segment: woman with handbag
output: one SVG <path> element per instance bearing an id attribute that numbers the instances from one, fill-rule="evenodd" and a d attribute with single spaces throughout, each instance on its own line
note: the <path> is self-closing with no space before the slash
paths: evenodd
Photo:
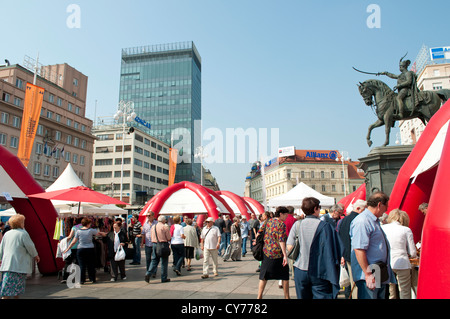
<path id="1" fill-rule="evenodd" d="M 238 217 L 234 217 L 233 222 L 234 222 L 232 226 L 231 227 L 231 238 L 230 243 L 231 249 L 230 258 L 234 261 L 241 261 L 242 249 L 242 239 L 240 226 L 240 222 Z"/>
<path id="2" fill-rule="evenodd" d="M 127 236 L 125 232 L 121 228 L 122 224 L 120 221 L 116 221 L 113 225 L 111 231 L 107 234 L 106 238 L 108 250 L 108 258 L 110 262 L 111 268 L 111 281 L 117 281 L 118 276 L 120 270 L 121 279 L 124 280 L 126 279 L 125 264 L 125 259 L 126 255 L 125 252 L 124 247 L 127 243 Z"/>
<path id="3" fill-rule="evenodd" d="M 289 299 L 289 270 L 287 258 L 286 245 L 287 236 L 286 229 L 284 222 L 288 216 L 289 212 L 287 208 L 283 206 L 279 206 L 276 210 L 273 218 L 270 219 L 259 229 L 258 236 L 264 233 L 263 257 L 261 267 L 259 279 L 260 279 L 257 299 L 261 299 L 267 282 L 267 280 L 282 280 L 282 285 L 285 299 Z"/>

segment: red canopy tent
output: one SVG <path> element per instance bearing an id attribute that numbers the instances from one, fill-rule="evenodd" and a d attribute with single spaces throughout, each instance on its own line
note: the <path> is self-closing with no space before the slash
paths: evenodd
<path id="1" fill-rule="evenodd" d="M 450 101 L 447 101 L 431 119 L 427 125 L 423 133 L 399 172 L 390 197 L 388 212 L 396 207 L 407 212 L 410 218 L 410 227 L 413 232 L 415 242 L 422 240 L 422 247 L 417 298 L 450 298 L 450 254 L 446 253 L 450 239 L 450 218 L 447 216 L 450 206 L 447 200 L 450 158 L 450 140 L 448 130 L 450 118 Z M 426 218 L 418 209 L 418 205 L 424 202 L 430 203 Z"/>
<path id="2" fill-rule="evenodd" d="M 338 203 L 339 204 L 340 204 L 344 207 L 344 211 L 347 213 L 351 212 L 354 202 L 359 199 L 366 200 L 366 184 L 364 183 L 353 192 L 341 199 Z"/>
<path id="3" fill-rule="evenodd" d="M 242 216 L 246 216 L 246 217 L 248 221 L 251 217 L 251 213 L 253 213 L 253 210 L 249 204 L 240 196 L 232 192 L 228 191 L 216 191 L 217 194 L 221 196 L 227 201 L 227 197 L 228 198 L 230 202 L 227 203 L 229 203 L 231 208 L 233 208 L 233 203 L 237 208 Z"/>
<path id="4" fill-rule="evenodd" d="M 58 241 L 53 240 L 53 236 L 55 228 L 57 213 L 51 201 L 46 199 L 29 198 L 28 195 L 44 192 L 44 190 L 34 179 L 19 159 L 0 144 L 0 194 L 7 193 L 13 199 L 8 201 L 14 208 L 16 212 L 25 216 L 25 229 L 29 234 L 37 250 L 40 257 L 40 261 L 37 265 L 40 273 L 45 274 L 50 274 L 59 271 L 64 265 L 62 259 L 55 258 Z"/>
<path id="5" fill-rule="evenodd" d="M 259 215 L 264 213 L 264 209 L 263 205 L 254 199 L 249 197 L 243 197 L 244 200 L 249 203 L 249 204 L 252 208 L 255 213 L 255 214 Z"/>
<path id="6" fill-rule="evenodd" d="M 197 218 L 197 223 L 201 225 L 206 215 L 217 219 L 219 212 L 230 214 L 233 219 L 234 215 L 233 211 L 223 198 L 211 190 L 196 183 L 183 181 L 172 185 L 160 191 L 150 200 L 146 204 L 139 214 L 139 220 L 143 223 L 149 210 L 154 211 L 156 219 L 160 214 L 173 215 L 181 214 L 192 217 L 196 214 L 200 214 Z"/>

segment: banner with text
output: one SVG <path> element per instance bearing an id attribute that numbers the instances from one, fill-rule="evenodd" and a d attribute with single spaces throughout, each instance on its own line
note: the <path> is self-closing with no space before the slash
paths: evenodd
<path id="1" fill-rule="evenodd" d="M 25 167 L 27 167 L 29 162 L 32 149 L 39 121 L 43 98 L 45 90 L 42 88 L 27 82 L 26 86 L 23 115 L 22 118 L 21 131 L 18 149 L 17 157 L 21 160 Z"/>

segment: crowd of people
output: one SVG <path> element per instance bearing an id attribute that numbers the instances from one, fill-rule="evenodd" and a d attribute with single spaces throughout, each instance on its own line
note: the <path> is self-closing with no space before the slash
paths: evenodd
<path id="1" fill-rule="evenodd" d="M 101 236 L 106 244 L 111 276 L 111 281 L 126 280 L 126 251 L 132 251 L 132 261 L 129 265 L 141 265 L 141 248 L 145 248 L 146 269 L 144 280 L 148 283 L 155 278 L 160 264 L 161 282 L 168 282 L 169 255 L 172 255 L 172 268 L 177 276 L 182 276 L 182 269 L 192 270 L 192 260 L 203 258 L 201 279 L 206 279 L 211 276 L 219 276 L 219 256 L 225 261 L 241 261 L 255 244 L 257 236 L 263 236 L 263 256 L 258 268 L 259 282 L 257 289 L 257 298 L 262 298 L 268 280 L 278 280 L 286 299 L 290 298 L 289 289 L 289 278 L 294 280 L 297 299 L 335 299 L 343 287 L 347 299 L 382 299 L 389 298 L 410 299 L 414 283 L 414 269 L 409 258 L 418 258 L 418 251 L 409 224 L 408 214 L 398 209 L 387 212 L 389 197 L 381 191 L 371 195 L 367 201 L 361 200 L 356 201 L 351 212 L 344 215 L 344 208 L 337 204 L 333 206 L 323 214 L 319 199 L 312 197 L 303 198 L 301 205 L 301 214 L 295 216 L 293 207 L 280 206 L 273 212 L 265 212 L 257 217 L 253 212 L 248 222 L 246 216 L 235 216 L 232 221 L 227 214 L 221 215 L 215 220 L 211 217 L 206 218 L 204 225 L 197 225 L 196 220 L 180 216 L 168 217 L 160 214 L 157 219 L 151 210 L 142 225 L 136 213 L 126 226 L 120 218 L 116 219 L 109 232 L 100 232 L 91 226 L 91 220 L 85 217 L 72 227 L 70 233 L 62 242 L 61 250 L 65 263 L 63 281 L 67 280 L 67 267 L 74 263 L 80 266 L 80 283 L 97 282 L 94 258 L 93 236 Z M 37 251 L 25 228 L 25 216 L 18 214 L 10 218 L 0 245 L 0 256 L 2 277 L 1 298 L 17 297 L 24 293 L 26 276 L 31 272 L 33 263 L 40 261 Z M 341 279 L 344 271 L 349 277 L 348 284 L 344 288 Z M 427 205 L 423 203 L 419 208 L 426 215 Z M 134 248 L 128 249 L 130 243 Z"/>

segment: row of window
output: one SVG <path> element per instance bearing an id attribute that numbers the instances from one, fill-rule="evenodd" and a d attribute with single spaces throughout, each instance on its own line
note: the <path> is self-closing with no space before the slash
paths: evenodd
<path id="1" fill-rule="evenodd" d="M 284 189 L 284 185 L 282 185 L 277 187 L 267 188 L 267 195 L 268 197 L 280 195 L 285 193 Z M 257 191 L 252 194 L 252 197 L 258 200 L 262 199 L 262 191 Z M 327 186 L 325 185 L 321 185 L 321 192 L 323 193 L 327 192 Z M 336 185 L 331 185 L 331 192 L 337 192 L 336 187 Z M 345 186 L 341 184 L 341 193 L 345 192 Z M 357 187 L 358 186 L 352 186 L 352 190 L 349 191 L 352 192 L 356 191 Z M 317 185 L 313 184 L 309 186 L 316 191 L 316 186 Z"/>
<path id="2" fill-rule="evenodd" d="M 144 137 L 136 133 L 135 134 L 135 140 L 136 140 L 145 144 L 145 145 L 149 145 L 154 148 L 167 154 L 168 153 L 168 149 L 159 144 Z M 117 140 L 122 140 L 122 133 L 110 134 L 112 133 L 108 134 L 102 134 L 96 135 L 98 139 L 98 140 L 103 141 L 110 140 L 114 140 L 114 138 Z"/>
<path id="3" fill-rule="evenodd" d="M 133 177 L 139 179 L 143 179 L 141 180 L 153 182 L 164 185 L 168 185 L 168 180 L 147 174 L 136 171 L 133 172 Z M 113 172 L 111 171 L 105 171 L 103 172 L 95 172 L 94 174 L 94 178 L 96 179 L 111 178 L 113 177 Z M 123 170 L 123 176 L 124 178 L 129 177 L 131 176 L 131 172 L 129 170 L 125 170 L 124 172 Z M 121 171 L 114 171 L 114 178 L 120 178 L 121 176 Z"/>
<path id="4" fill-rule="evenodd" d="M 64 103 L 62 98 L 58 97 L 51 93 L 46 91 L 44 94 L 44 99 L 53 104 L 55 104 L 55 102 L 58 107 L 62 107 Z M 79 115 L 81 112 L 81 108 L 77 106 L 74 107 L 73 103 L 67 102 L 67 110 Z M 18 88 L 24 90 L 25 88 L 25 81 L 19 78 L 16 78 L 15 85 Z M 18 106 L 21 106 L 21 100 L 20 98 L 14 98 L 14 104 Z M 8 93 L 4 93 L 3 101 L 9 102 L 10 97 Z M 78 86 L 78 79 L 74 78 L 73 82 L 74 86 Z M 76 96 L 76 93 L 71 95 Z M 16 104 L 16 99 L 17 99 L 18 104 Z"/>
<path id="5" fill-rule="evenodd" d="M 144 149 L 137 146 L 135 146 L 134 152 L 156 160 L 165 164 L 169 164 L 169 160 L 168 159 L 149 151 Z M 111 153 L 115 152 L 118 153 L 122 153 L 122 145 L 117 145 L 119 146 L 115 146 L 115 150 L 114 151 L 114 146 L 102 146 L 96 147 L 95 152 L 98 153 Z M 124 152 L 131 151 L 131 145 L 125 145 L 124 148 Z"/>
<path id="6" fill-rule="evenodd" d="M 52 166 L 48 164 L 43 164 L 40 162 L 34 162 L 34 169 L 33 171 L 35 175 L 41 175 L 49 177 L 51 176 L 54 178 L 58 178 L 59 176 L 59 167 L 57 166 Z"/>
<path id="7" fill-rule="evenodd" d="M 21 129 L 21 117 L 16 116 L 12 116 L 12 121 L 10 124 L 10 114 L 5 112 L 1 112 L 0 117 L 0 124 L 11 125 L 17 128 Z M 72 136 L 68 134 L 66 137 L 65 143 L 71 145 L 73 139 L 74 146 L 79 147 L 85 149 L 87 144 L 86 140 L 82 140 L 80 141 L 78 137 L 72 138 Z M 85 132 L 86 130 L 86 126 L 81 124 L 77 122 L 74 122 L 73 128 Z M 62 133 L 56 129 L 54 139 L 57 141 L 62 141 Z M 40 123 L 35 134 L 43 136 L 44 134 L 44 128 Z M 52 119 L 53 117 L 53 112 L 47 110 L 47 118 Z M 72 126 L 72 119 L 67 119 L 66 125 Z M 56 114 L 56 121 L 59 122 L 61 121 L 61 115 Z M 42 108 L 41 115 L 44 112 Z"/>
<path id="8" fill-rule="evenodd" d="M 11 101 L 11 95 L 9 93 L 3 92 L 2 96 L 2 100 L 9 103 L 13 102 L 13 104 L 19 107 L 23 106 L 22 105 L 22 99 L 18 97 L 14 97 L 13 101 Z"/>
<path id="9" fill-rule="evenodd" d="M 152 164 L 149 163 L 135 158 L 134 160 L 134 164 L 139 167 L 143 167 L 145 169 L 150 169 L 154 171 L 168 175 L 168 170 L 159 166 Z M 108 166 L 113 165 L 113 159 L 96 159 L 94 165 L 97 166 Z M 114 165 L 121 165 L 122 161 L 122 159 L 117 157 L 114 161 Z M 131 164 L 131 158 L 124 158 L 124 165 Z"/>

